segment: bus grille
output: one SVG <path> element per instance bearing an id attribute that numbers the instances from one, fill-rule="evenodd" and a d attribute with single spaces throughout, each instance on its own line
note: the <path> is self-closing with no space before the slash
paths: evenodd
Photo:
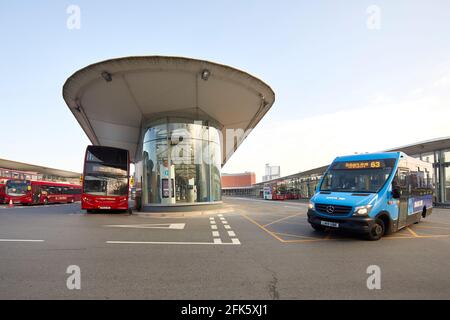
<path id="1" fill-rule="evenodd" d="M 334 205 L 326 204 L 322 204 L 316 203 L 315 207 L 318 212 L 325 214 L 337 216 L 343 216 L 347 215 L 352 211 L 352 207 L 350 206 Z"/>

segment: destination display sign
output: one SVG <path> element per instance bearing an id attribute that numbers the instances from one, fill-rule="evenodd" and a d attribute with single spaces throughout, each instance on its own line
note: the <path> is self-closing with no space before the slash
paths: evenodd
<path id="1" fill-rule="evenodd" d="M 387 160 L 381 159 L 383 160 L 378 160 L 356 161 L 352 161 L 338 162 L 334 164 L 333 169 L 339 170 L 343 170 L 347 169 L 350 170 L 371 169 L 379 169 L 387 167 L 392 167 L 394 163 L 394 159 L 385 159 Z"/>

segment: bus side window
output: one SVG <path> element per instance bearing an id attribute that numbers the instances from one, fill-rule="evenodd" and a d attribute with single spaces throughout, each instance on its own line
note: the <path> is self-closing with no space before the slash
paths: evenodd
<path id="1" fill-rule="evenodd" d="M 403 195 L 409 195 L 410 191 L 409 176 L 410 178 L 409 171 L 403 169 L 399 169 L 401 170 L 398 170 L 398 186 L 402 191 Z"/>

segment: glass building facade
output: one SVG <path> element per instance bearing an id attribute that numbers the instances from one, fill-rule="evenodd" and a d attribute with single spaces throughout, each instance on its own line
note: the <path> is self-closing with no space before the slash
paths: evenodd
<path id="1" fill-rule="evenodd" d="M 141 165 L 136 166 L 137 178 L 141 180 L 143 205 L 165 205 L 207 203 L 221 201 L 221 154 L 220 135 L 218 130 L 210 125 L 205 121 L 194 121 L 182 119 L 166 118 L 156 122 L 152 122 L 144 132 Z"/>
<path id="2" fill-rule="evenodd" d="M 413 155 L 414 157 L 433 164 L 435 179 L 436 190 L 435 191 L 436 201 L 443 204 L 448 205 L 450 204 L 450 149 L 445 149 L 443 150 L 434 150 L 436 151 L 421 154 Z"/>

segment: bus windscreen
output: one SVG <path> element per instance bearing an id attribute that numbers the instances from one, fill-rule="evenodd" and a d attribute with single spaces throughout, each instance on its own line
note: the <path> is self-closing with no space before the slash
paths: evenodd
<path id="1" fill-rule="evenodd" d="M 84 184 L 84 193 L 99 196 L 127 196 L 128 192 L 128 155 L 126 151 L 112 148 L 99 148 L 94 146 L 87 150 L 85 167 Z"/>
<path id="2" fill-rule="evenodd" d="M 13 196 L 19 196 L 24 195 L 26 194 L 28 190 L 29 184 L 27 181 L 21 180 L 8 180 L 6 183 L 6 194 Z"/>
<path id="3" fill-rule="evenodd" d="M 341 162 L 335 162 L 326 173 L 320 187 L 320 191 L 341 192 L 356 192 L 377 193 L 384 185 L 392 173 L 396 159 L 376 159 L 378 160 Z"/>

